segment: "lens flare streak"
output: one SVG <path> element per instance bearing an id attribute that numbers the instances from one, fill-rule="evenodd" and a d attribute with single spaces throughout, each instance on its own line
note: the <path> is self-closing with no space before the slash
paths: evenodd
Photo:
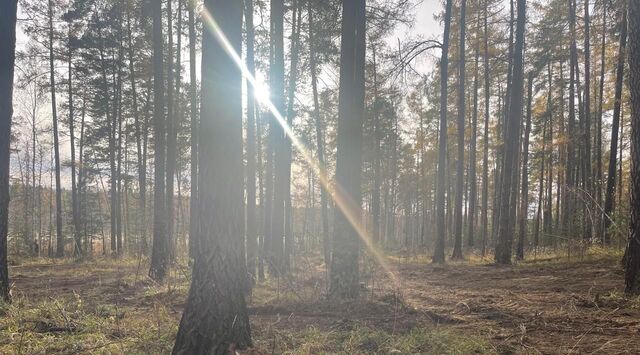
<path id="1" fill-rule="evenodd" d="M 383 255 L 374 245 L 371 238 L 362 222 L 360 207 L 349 202 L 349 198 L 342 193 L 338 192 L 342 189 L 333 187 L 327 175 L 325 167 L 320 165 L 312 155 L 310 151 L 301 140 L 296 137 L 292 129 L 288 124 L 286 119 L 278 110 L 270 99 L 261 100 L 284 130 L 286 136 L 301 155 L 304 160 L 318 176 L 321 184 L 330 195 L 332 199 L 351 225 L 355 230 L 368 251 L 379 265 L 389 276 L 398 290 L 400 287 L 399 279 L 392 269 Z M 203 9 L 202 16 L 204 22 L 226 52 L 233 60 L 249 84 L 252 85 L 257 92 L 269 92 L 266 88 L 262 87 L 258 81 L 250 71 L 240 56 L 233 47 L 217 23 L 212 15 L 207 9 Z"/>

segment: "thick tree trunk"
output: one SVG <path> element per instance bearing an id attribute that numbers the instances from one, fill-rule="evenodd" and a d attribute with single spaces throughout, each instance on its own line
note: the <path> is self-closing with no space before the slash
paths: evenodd
<path id="1" fill-rule="evenodd" d="M 450 33 L 452 10 L 452 0 L 446 0 L 444 31 L 442 46 L 442 53 L 440 63 L 440 118 L 439 129 L 438 152 L 437 180 L 436 197 L 436 237 L 434 249 L 433 262 L 440 264 L 445 263 L 445 254 L 444 256 L 446 229 L 446 208 L 445 204 L 446 174 L 447 138 L 447 126 L 448 64 L 449 39 Z"/>
<path id="2" fill-rule="evenodd" d="M 17 0 L 8 0 L 0 2 L 0 38 L 4 39 L 0 43 L 0 297 L 6 302 L 10 301 L 10 287 L 8 273 L 7 251 L 8 223 L 10 192 L 9 184 L 11 123 L 13 112 L 13 85 L 15 58 L 16 28 L 17 14 Z"/>
<path id="3" fill-rule="evenodd" d="M 244 210 L 243 185 L 237 178 L 243 175 L 242 150 L 242 75 L 236 64 L 221 45 L 220 37 L 224 34 L 237 54 L 241 52 L 243 2 L 231 0 L 205 0 L 204 7 L 205 14 L 220 27 L 221 33 L 214 33 L 212 27 L 204 26 L 202 56 L 202 92 L 200 129 L 202 136 L 209 138 L 199 142 L 200 154 L 199 168 L 198 211 L 202 216 L 206 212 L 208 218 L 199 218 L 198 239 L 199 251 L 196 255 L 191 285 L 172 354 L 228 354 L 251 346 L 250 325 L 244 297 L 245 278 L 244 235 Z"/>
<path id="4" fill-rule="evenodd" d="M 166 275 L 169 265 L 170 258 L 169 241 L 167 233 L 167 216 L 165 212 L 166 203 L 165 194 L 165 157 L 166 152 L 165 145 L 166 139 L 164 105 L 163 47 L 162 24 L 162 15 L 161 0 L 153 0 L 152 5 L 153 27 L 153 45 L 154 105 L 153 118 L 155 138 L 154 196 L 153 233 L 153 241 L 151 261 L 149 276 L 156 281 L 162 281 Z"/>
<path id="5" fill-rule="evenodd" d="M 619 41 L 619 46 L 616 69 L 616 76 L 614 100 L 614 109 L 611 132 L 611 142 L 609 160 L 609 164 L 605 197 L 603 228 L 603 237 L 604 245 L 609 245 L 611 242 L 611 231 L 609 231 L 613 217 L 616 185 L 616 175 L 618 151 L 621 111 L 625 61 L 627 41 L 627 10 L 623 8 L 622 13 L 621 31 Z"/>
<path id="6" fill-rule="evenodd" d="M 629 86 L 631 94 L 631 160 L 632 164 L 631 175 L 631 197 L 630 208 L 631 212 L 630 235 L 629 243 L 627 248 L 626 269 L 625 279 L 626 283 L 625 291 L 635 294 L 640 294 L 640 147 L 640 27 L 640 0 L 629 0 L 629 66 L 630 70 L 629 81 Z"/>
<path id="7" fill-rule="evenodd" d="M 526 17 L 526 0 L 517 0 L 517 11 L 516 38 L 514 47 L 513 70 L 512 81 L 510 87 L 509 119 L 506 123 L 504 158 L 503 170 L 504 174 L 501 184 L 500 212 L 498 234 L 495 258 L 496 262 L 500 264 L 509 264 L 511 261 L 511 256 L 513 236 L 512 225 L 510 220 L 510 216 L 512 185 L 513 180 L 511 176 L 515 167 L 517 151 L 518 136 L 520 131 L 522 106 L 523 74 L 523 55 L 524 37 Z"/>
<path id="8" fill-rule="evenodd" d="M 365 0 L 344 0 L 343 5 L 340 66 L 340 81 L 336 172 L 336 195 L 341 197 L 345 202 L 340 208 L 335 208 L 333 248 L 330 277 L 329 294 L 335 298 L 353 298 L 358 296 L 360 286 L 358 265 L 360 241 L 357 229 L 362 226 L 361 195 L 362 136 L 364 109 L 365 79 L 364 75 L 365 65 Z"/>

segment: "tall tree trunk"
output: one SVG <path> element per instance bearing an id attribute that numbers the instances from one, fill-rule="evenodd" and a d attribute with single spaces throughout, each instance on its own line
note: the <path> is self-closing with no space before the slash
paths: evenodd
<path id="1" fill-rule="evenodd" d="M 64 257 L 64 237 L 62 233 L 62 192 L 60 172 L 60 161 L 59 144 L 58 123 L 56 97 L 55 75 L 53 41 L 54 37 L 53 28 L 53 2 L 50 0 L 48 2 L 48 37 L 50 84 L 53 127 L 55 176 L 56 188 L 56 212 L 55 216 L 56 220 L 56 257 Z"/>
<path id="2" fill-rule="evenodd" d="M 9 210 L 10 190 L 9 186 L 11 122 L 13 113 L 13 85 L 15 58 L 16 29 L 17 13 L 17 0 L 9 0 L 0 2 L 0 38 L 4 39 L 0 43 L 0 297 L 6 302 L 10 301 L 10 287 L 8 273 L 9 272 L 7 259 L 8 217 Z"/>
<path id="3" fill-rule="evenodd" d="M 71 22 L 69 22 L 68 47 L 68 88 L 69 122 L 70 156 L 72 204 L 72 216 L 74 228 L 74 255 L 78 256 L 82 255 L 82 246 L 80 216 L 77 181 L 75 145 L 74 118 L 73 85 L 72 84 L 73 70 L 72 66 L 73 50 L 72 45 Z"/>
<path id="4" fill-rule="evenodd" d="M 324 137 L 322 117 L 319 104 L 317 78 L 317 63 L 315 39 L 315 31 L 313 19 L 313 1 L 308 1 L 308 17 L 309 55 L 309 62 L 311 74 L 312 93 L 314 106 L 313 111 L 315 126 L 317 156 L 319 165 L 322 169 L 326 169 L 324 153 Z M 320 184 L 321 221 L 322 233 L 322 240 L 324 255 L 324 261 L 327 268 L 329 268 L 331 253 L 329 227 L 328 208 L 328 199 L 326 186 Z"/>
<path id="5" fill-rule="evenodd" d="M 174 194 L 175 178 L 177 158 L 177 122 L 176 107 L 177 100 L 174 99 L 175 88 L 174 85 L 175 71 L 174 64 L 173 19 L 172 0 L 167 0 L 167 27 L 168 47 L 166 52 L 167 58 L 167 96 L 166 141 L 166 197 L 166 210 L 167 228 L 166 232 L 170 253 L 170 258 L 175 257 L 175 207 Z"/>
<path id="6" fill-rule="evenodd" d="M 274 156 L 273 170 L 274 174 L 273 193 L 273 202 L 271 214 L 271 239 L 269 263 L 271 275 L 278 276 L 284 271 L 284 240 L 286 177 L 286 147 L 284 130 L 275 116 L 271 114 L 270 127 L 270 135 Z M 270 33 L 271 47 L 270 80 L 270 91 L 273 104 L 280 113 L 285 112 L 284 85 L 284 0 L 273 0 L 270 7 L 271 29 Z"/>
<path id="7" fill-rule="evenodd" d="M 603 204 L 603 193 L 602 189 L 603 185 L 602 146 L 602 125 L 603 113 L 604 87 L 606 67 L 606 48 L 607 26 L 607 6 L 604 2 L 602 5 L 602 33 L 600 55 L 601 68 L 599 82 L 598 107 L 596 126 L 595 132 L 596 136 L 595 141 L 596 171 L 596 204 L 597 202 L 596 211 L 598 211 L 596 221 L 596 235 L 604 244 L 603 233 L 603 215 L 600 211 Z"/>
<path id="8" fill-rule="evenodd" d="M 604 245 L 609 245 L 611 241 L 611 231 L 609 230 L 613 216 L 616 185 L 616 176 L 619 136 L 621 111 L 625 61 L 625 56 L 627 44 L 627 8 L 621 10 L 622 19 L 616 70 L 616 76 L 614 100 L 614 109 L 611 132 L 611 143 L 610 150 L 606 192 L 605 196 L 603 229 L 604 235 L 603 237 Z"/>
<path id="9" fill-rule="evenodd" d="M 335 298 L 353 298 L 358 296 L 360 286 L 358 265 L 360 241 L 357 228 L 361 225 L 362 214 L 361 207 L 362 128 L 363 128 L 365 81 L 364 73 L 365 67 L 365 0 L 344 0 L 343 6 L 340 65 L 340 81 L 336 172 L 336 194 L 345 200 L 345 204 L 335 209 L 333 248 L 331 264 L 329 295 Z"/>
<path id="10" fill-rule="evenodd" d="M 193 259 L 198 250 L 197 245 L 197 240 L 198 212 L 197 207 L 198 185 L 198 136 L 199 136 L 197 112 L 198 108 L 196 67 L 196 30 L 194 10 L 194 5 L 187 3 L 188 15 L 189 51 L 189 59 L 190 81 L 189 86 L 190 108 L 190 146 L 191 150 L 190 161 L 191 174 L 190 179 L 190 210 L 189 233 L 189 254 Z"/>
<path id="11" fill-rule="evenodd" d="M 256 263 L 258 252 L 257 227 L 258 228 L 256 208 L 256 118 L 255 92 L 254 88 L 251 84 L 247 83 L 247 121 L 246 134 L 247 140 L 246 151 L 247 159 L 247 172 L 246 187 L 247 191 L 246 224 L 247 268 L 252 281 L 255 283 L 256 277 Z M 246 0 L 244 10 L 246 34 L 246 62 L 251 75 L 255 76 L 255 64 L 254 43 L 255 39 L 253 17 L 253 0 Z"/>
<path id="12" fill-rule="evenodd" d="M 457 142 L 457 154 L 456 185 L 454 213 L 454 246 L 452 259 L 459 260 L 463 258 L 462 247 L 463 213 L 462 209 L 464 189 L 464 147 L 465 141 L 464 137 L 465 129 L 465 83 L 466 71 L 465 66 L 466 22 L 466 0 L 461 0 L 460 11 L 460 24 L 458 69 L 458 93 Z"/>
<path id="13" fill-rule="evenodd" d="M 445 195 L 446 183 L 445 179 L 446 173 L 447 139 L 447 128 L 448 62 L 449 41 L 450 33 L 452 10 L 452 0 L 447 0 L 445 7 L 445 18 L 441 60 L 440 61 L 440 118 L 439 129 L 438 152 L 437 180 L 436 197 L 436 238 L 433 258 L 433 262 L 441 264 L 445 262 L 445 258 L 444 251 L 445 247 L 446 225 L 446 216 Z"/>
<path id="14" fill-rule="evenodd" d="M 242 75 L 232 57 L 226 53 L 220 37 L 225 36 L 235 53 L 241 53 L 243 3 L 235 0 L 205 0 L 203 12 L 222 32 L 216 32 L 210 27 L 204 25 L 202 56 L 202 92 L 200 130 L 203 137 L 208 137 L 198 143 L 200 150 L 198 204 L 199 213 L 208 213 L 208 218 L 199 218 L 198 239 L 199 252 L 195 256 L 192 281 L 173 350 L 173 354 L 227 354 L 251 346 L 250 325 L 244 297 L 245 259 L 243 252 L 244 236 L 244 212 L 243 183 L 237 179 L 243 174 L 242 151 Z"/>
<path id="15" fill-rule="evenodd" d="M 625 282 L 626 280 L 626 291 L 630 293 L 640 294 L 640 147 L 640 28 L 640 1 L 636 0 L 630 0 L 629 13 L 629 66 L 630 70 L 629 81 L 629 86 L 631 94 L 631 130 L 631 159 L 632 163 L 631 176 L 631 196 L 630 207 L 631 213 L 630 234 L 630 238 L 627 250 Z"/>
<path id="16" fill-rule="evenodd" d="M 486 251 L 486 247 L 488 235 L 488 213 L 489 207 L 488 203 L 489 185 L 488 165 L 489 139 L 490 104 L 490 93 L 489 62 L 488 33 L 488 0 L 484 0 L 483 32 L 484 38 L 484 52 L 483 56 L 484 68 L 484 118 L 483 158 L 482 197 L 482 245 L 481 255 L 484 257 Z"/>
<path id="17" fill-rule="evenodd" d="M 531 124 L 532 98 L 533 94 L 532 90 L 534 78 L 534 73 L 530 72 L 528 76 L 527 97 L 526 122 L 525 127 L 525 133 L 523 142 L 521 180 L 521 188 L 522 194 L 520 202 L 519 223 L 518 240 L 516 253 L 516 257 L 519 261 L 524 259 L 524 245 L 526 241 L 526 236 L 528 220 L 529 190 L 529 174 L 528 169 L 529 147 L 529 140 L 531 128 Z"/>
<path id="18" fill-rule="evenodd" d="M 302 19 L 301 20 L 302 7 L 297 0 L 293 0 L 292 7 L 292 18 L 291 55 L 288 93 L 287 98 L 287 110 L 286 114 L 288 127 L 293 130 L 293 119 L 296 113 L 294 105 L 295 101 L 295 95 L 297 84 L 297 74 L 299 46 L 299 40 L 300 36 Z M 292 229 L 293 225 L 293 211 L 291 201 L 291 179 L 292 157 L 292 145 L 291 141 L 288 137 L 284 142 L 285 146 L 285 223 L 284 234 L 285 240 L 283 262 L 283 271 L 288 272 L 290 268 L 291 256 L 294 245 L 294 238 Z"/>
<path id="19" fill-rule="evenodd" d="M 584 90 L 584 136 L 582 140 L 584 145 L 584 154 L 583 158 L 584 164 L 584 188 L 590 197 L 586 197 L 588 202 L 593 194 L 593 187 L 591 153 L 591 63 L 590 38 L 590 17 L 589 8 L 590 4 L 589 0 L 584 0 Z M 585 221 L 585 231 L 588 233 L 583 237 L 590 241 L 593 235 L 591 219 L 588 215 Z M 587 202 L 586 205 L 588 214 L 594 209 L 593 203 Z"/>
<path id="20" fill-rule="evenodd" d="M 141 248 L 140 253 L 146 256 L 148 249 L 146 231 L 146 167 L 143 163 L 143 134 L 139 115 L 137 98 L 135 68 L 134 61 L 135 63 L 131 23 L 131 15 L 128 10 L 127 15 L 129 70 L 131 84 L 133 112 L 135 129 L 138 177 L 140 209 L 140 225 L 141 227 L 139 231 L 141 240 Z"/>
<path id="21" fill-rule="evenodd" d="M 149 276 L 156 281 L 162 281 L 166 275 L 170 258 L 169 241 L 167 233 L 167 216 L 165 212 L 166 203 L 165 194 L 165 160 L 166 154 L 165 145 L 166 139 L 164 107 L 163 51 L 162 16 L 161 0 L 153 0 L 152 5 L 153 27 L 153 65 L 154 85 L 153 89 L 154 103 L 153 119 L 155 138 L 155 147 L 154 190 L 153 239 L 151 262 Z"/>
<path id="22" fill-rule="evenodd" d="M 569 12 L 569 22 L 571 42 L 570 47 L 570 61 L 569 66 L 570 70 L 569 87 L 569 112 L 567 130 L 567 153 L 565 173 L 566 186 L 565 191 L 563 220 L 564 218 L 564 235 L 569 238 L 573 238 L 575 205 L 575 192 L 574 190 L 576 182 L 574 165 L 575 161 L 575 110 L 576 74 L 577 52 L 575 36 L 575 9 L 573 5 L 573 0 L 568 0 Z"/>
<path id="23" fill-rule="evenodd" d="M 373 235 L 372 235 L 374 242 L 379 243 L 380 239 L 380 162 L 381 159 L 380 154 L 380 127 L 379 108 L 377 60 L 376 53 L 376 46 L 373 42 L 371 45 L 373 54 L 373 101 L 373 135 L 374 139 L 373 174 L 373 187 L 371 201 L 371 205 L 373 224 Z M 422 114 L 421 116 L 421 123 L 422 121 Z"/>
<path id="24" fill-rule="evenodd" d="M 468 178 L 469 186 L 468 223 L 468 234 L 467 238 L 469 247 L 474 247 L 475 241 L 476 216 L 477 194 L 477 178 L 476 174 L 477 164 L 476 158 L 477 140 L 478 118 L 478 97 L 479 75 L 479 67 L 480 45 L 479 36 L 476 36 L 474 68 L 473 98 L 472 129 L 469 156 L 469 173 Z M 477 27 L 479 32 L 481 16 L 478 12 L 478 22 Z"/>
<path id="25" fill-rule="evenodd" d="M 505 136 L 506 137 L 504 155 L 503 173 L 503 178 L 501 183 L 500 216 L 495 258 L 497 263 L 502 264 L 507 264 L 511 262 L 511 254 L 513 234 L 510 216 L 512 185 L 513 180 L 510 175 L 514 170 L 518 148 L 517 146 L 521 123 L 523 81 L 523 55 L 524 37 L 526 17 L 526 0 L 517 0 L 517 11 L 516 38 L 514 48 L 513 70 L 512 81 L 510 87 L 509 119 L 506 123 L 505 127 L 506 131 Z"/>

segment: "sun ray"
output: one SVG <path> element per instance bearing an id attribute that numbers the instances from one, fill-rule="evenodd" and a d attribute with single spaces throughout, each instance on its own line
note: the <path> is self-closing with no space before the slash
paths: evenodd
<path id="1" fill-rule="evenodd" d="M 286 118 L 281 114 L 268 96 L 261 98 L 262 104 L 266 106 L 278 123 L 284 130 L 287 137 L 305 161 L 317 175 L 321 184 L 330 195 L 332 199 L 356 231 L 366 249 L 378 264 L 388 275 L 397 289 L 401 287 L 399 278 L 390 266 L 383 254 L 374 244 L 362 221 L 361 214 L 361 208 L 349 202 L 349 198 L 342 192 L 339 186 L 334 187 L 327 175 L 326 168 L 320 164 L 312 155 L 310 151 L 305 145 L 295 134 L 287 122 Z M 206 25 L 227 53 L 233 60 L 249 84 L 253 86 L 256 92 L 269 93 L 268 89 L 254 77 L 240 56 L 235 50 L 209 11 L 203 8 L 202 17 Z"/>

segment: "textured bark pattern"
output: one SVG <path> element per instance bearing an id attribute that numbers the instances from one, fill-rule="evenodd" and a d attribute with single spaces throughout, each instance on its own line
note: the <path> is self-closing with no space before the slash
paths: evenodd
<path id="1" fill-rule="evenodd" d="M 631 138 L 631 157 L 632 161 L 631 182 L 631 201 L 630 208 L 631 212 L 630 239 L 627 252 L 626 275 L 626 292 L 640 294 L 640 0 L 629 0 L 629 65 L 630 71 L 629 80 L 629 84 L 631 95 L 631 123 L 632 127 Z"/>
<path id="2" fill-rule="evenodd" d="M 7 256 L 8 214 L 10 196 L 9 191 L 9 181 L 11 122 L 13 111 L 12 101 L 16 35 L 15 31 L 17 10 L 17 0 L 3 0 L 0 4 L 0 56 L 0 295 L 5 301 L 9 301 L 9 288 Z"/>
<path id="3" fill-rule="evenodd" d="M 237 179 L 243 175 L 242 156 L 242 98 L 241 89 L 242 75 L 232 59 L 218 41 L 211 27 L 205 26 L 203 33 L 202 64 L 202 95 L 200 129 L 201 137 L 208 137 L 199 142 L 200 153 L 198 201 L 198 231 L 199 251 L 196 255 L 191 286 L 173 350 L 173 354 L 227 354 L 251 345 L 250 326 L 244 296 L 245 269 L 243 252 L 244 234 L 244 218 L 243 185 Z M 206 16 L 212 16 L 238 54 L 241 49 L 242 15 L 243 3 L 233 0 L 206 0 L 205 5 Z"/>
<path id="4" fill-rule="evenodd" d="M 165 140 L 164 94 L 163 63 L 163 45 L 161 0 L 153 0 L 152 4 L 153 18 L 153 37 L 154 109 L 153 115 L 155 139 L 154 201 L 153 225 L 154 225 L 151 263 L 149 276 L 156 281 L 162 281 L 166 275 L 169 261 L 169 243 L 166 232 L 167 226 L 165 211 Z"/>
<path id="5" fill-rule="evenodd" d="M 343 15 L 340 64 L 340 80 L 336 175 L 336 194 L 347 201 L 348 208 L 355 218 L 361 220 L 361 185 L 362 145 L 362 130 L 364 110 L 364 73 L 365 51 L 365 0 L 344 0 L 343 5 Z M 349 222 L 343 211 L 337 208 L 335 214 L 333 249 L 330 277 L 330 296 L 338 298 L 350 298 L 357 297 L 359 288 L 359 272 L 358 268 L 359 242 L 358 232 Z"/>

